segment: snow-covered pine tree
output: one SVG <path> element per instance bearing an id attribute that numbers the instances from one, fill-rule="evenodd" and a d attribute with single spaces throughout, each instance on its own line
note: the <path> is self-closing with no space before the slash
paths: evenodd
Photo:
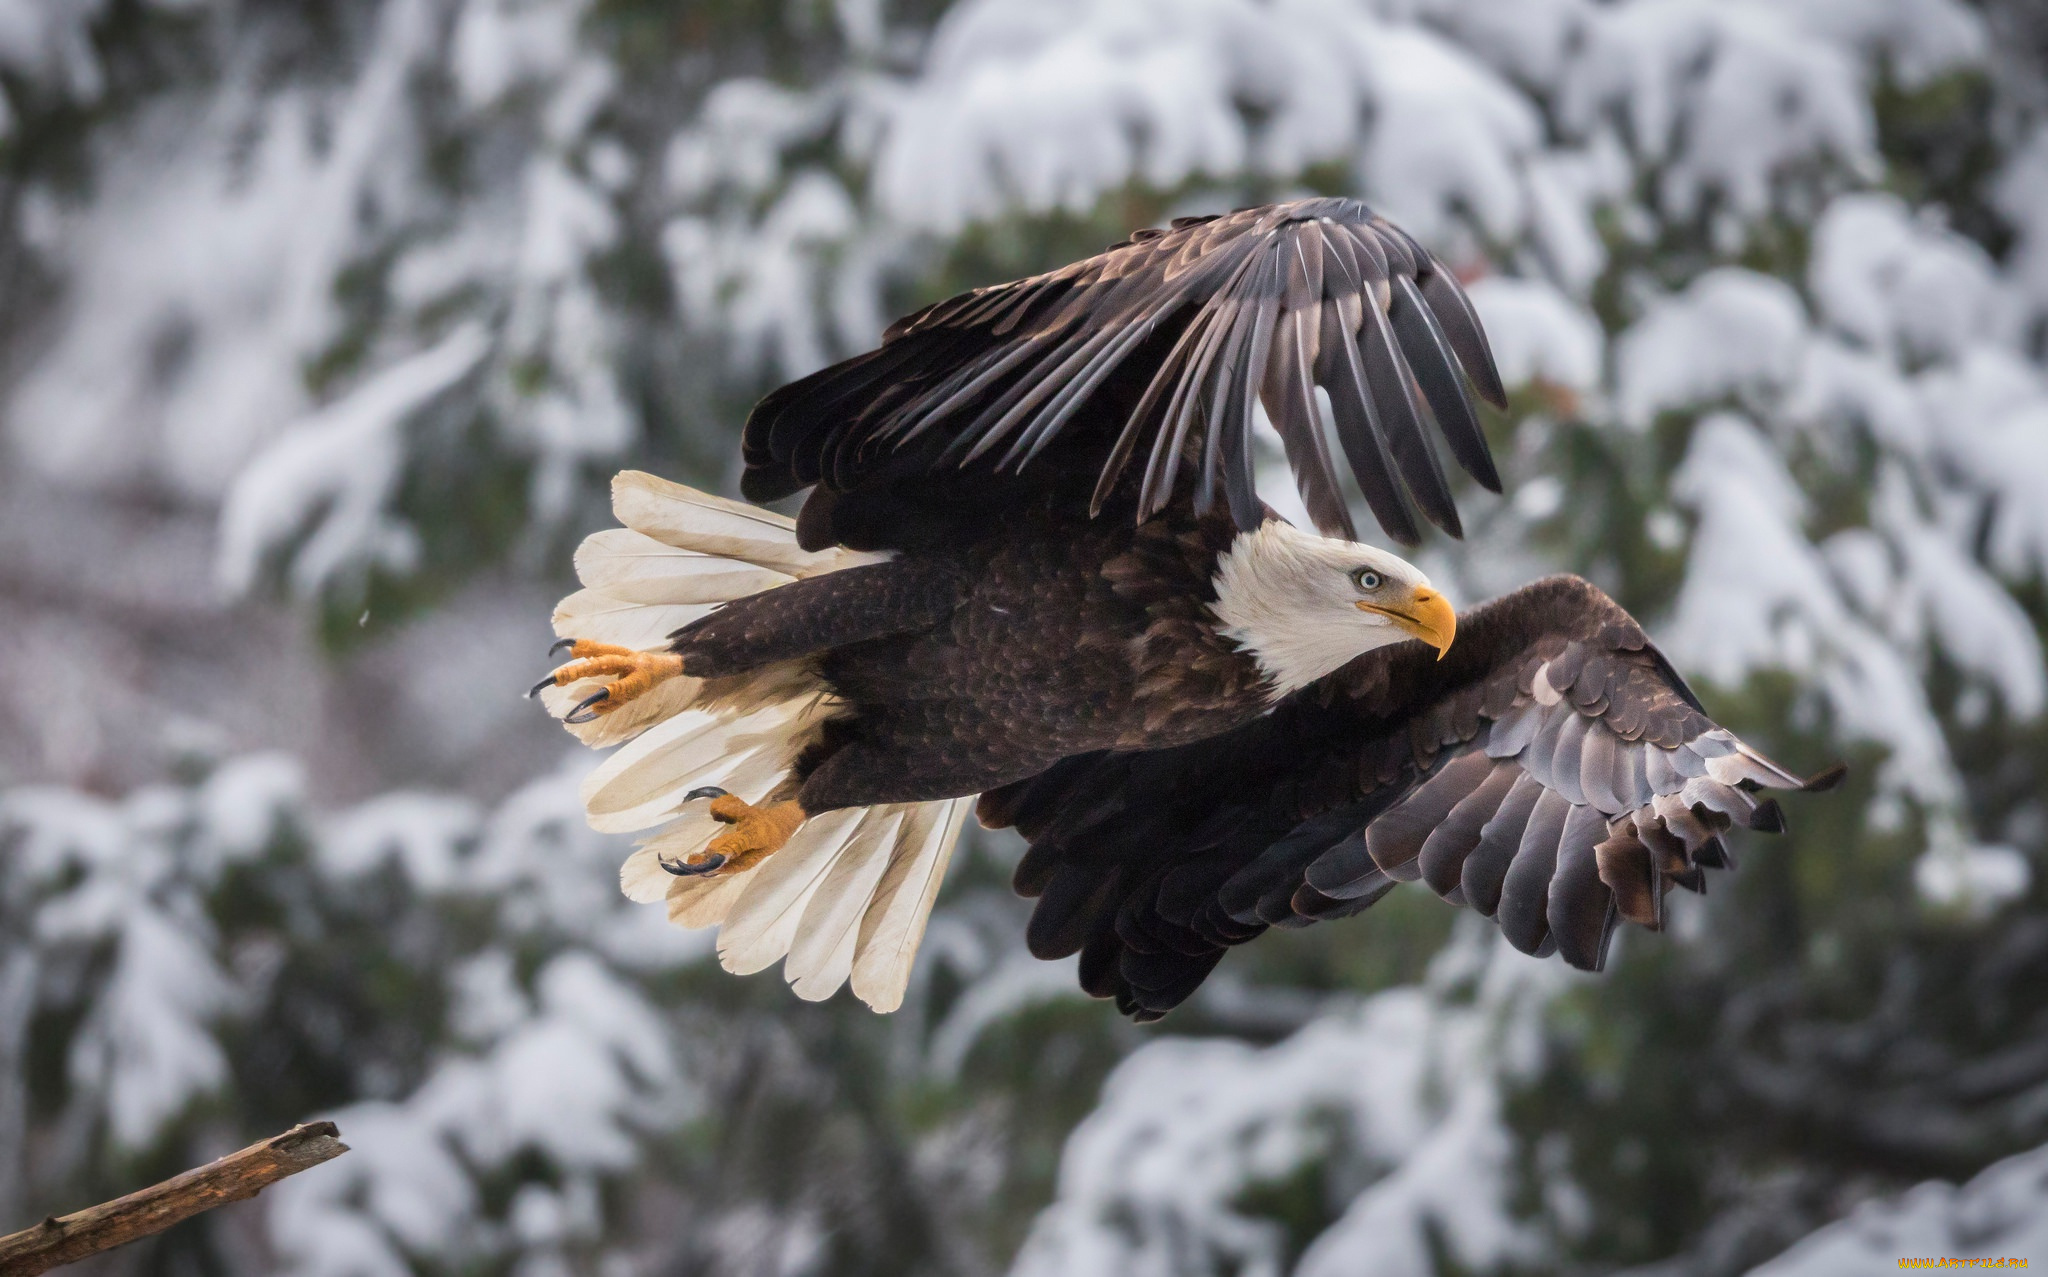
<path id="1" fill-rule="evenodd" d="M 756 9 L 611 0 L 341 0 L 314 6 L 0 3 L 0 539 L 0 630 L 23 668 L 0 729 L 0 1225 L 108 1194 L 317 1111 L 338 1116 L 357 1152 L 326 1172 L 121 1257 L 135 1271 L 994 1271 L 1123 1272 L 1560 1270 L 1669 1261 L 1672 1272 L 1740 1272 L 1857 1203 L 2039 1144 L 2041 883 L 2047 437 L 2048 163 L 2041 19 L 2023 3 L 1381 0 L 797 2 Z M 1846 752 L 1862 765 L 1847 796 L 1799 806 L 1791 838 L 1752 847 L 1732 885 L 1589 980 L 1514 956 L 1434 902 L 1399 892 L 1359 922 L 1262 940 L 1163 1032 L 1135 1032 L 1071 994 L 1071 973 L 1024 958 L 996 844 L 972 858 L 941 908 L 909 1007 L 888 1021 L 709 969 L 703 948 L 615 898 L 616 847 L 581 828 L 559 742 L 518 706 L 574 536 L 601 521 L 603 478 L 630 463 L 717 485 L 754 394 L 872 341 L 886 317 L 961 287 L 1058 264 L 1148 221 L 1308 190 L 1364 194 L 1469 274 L 1516 398 L 1496 433 L 1511 491 L 1426 565 L 1470 600 L 1558 566 L 1587 571 L 1645 617 L 1726 721 L 1803 763 Z"/>

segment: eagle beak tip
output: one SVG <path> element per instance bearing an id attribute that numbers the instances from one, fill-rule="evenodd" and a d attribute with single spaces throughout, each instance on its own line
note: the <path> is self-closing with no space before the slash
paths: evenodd
<path id="1" fill-rule="evenodd" d="M 1427 586 L 1416 588 L 1407 610 L 1362 600 L 1355 604 L 1360 610 L 1377 613 L 1388 618 L 1409 634 L 1435 649 L 1439 662 L 1446 657 L 1455 637 L 1457 622 L 1456 613 L 1442 595 Z"/>
<path id="2" fill-rule="evenodd" d="M 1428 587 L 1423 587 L 1417 591 L 1416 604 L 1424 624 L 1424 633 L 1418 634 L 1436 648 L 1438 661 L 1445 659 L 1455 639 L 1457 620 L 1455 611 L 1442 594 Z"/>

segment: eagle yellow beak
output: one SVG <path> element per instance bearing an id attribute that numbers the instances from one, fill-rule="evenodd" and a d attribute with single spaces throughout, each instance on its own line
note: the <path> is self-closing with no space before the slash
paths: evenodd
<path id="1" fill-rule="evenodd" d="M 1436 649 L 1440 661 L 1451 646 L 1456 630 L 1456 615 L 1448 601 L 1439 593 L 1428 587 L 1417 587 L 1403 606 L 1390 606 L 1362 600 L 1355 603 L 1359 609 L 1384 615 L 1405 631 Z"/>

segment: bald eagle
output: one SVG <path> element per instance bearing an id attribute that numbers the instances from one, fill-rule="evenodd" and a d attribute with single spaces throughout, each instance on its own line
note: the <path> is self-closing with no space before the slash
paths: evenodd
<path id="1" fill-rule="evenodd" d="M 587 778 L 582 797 L 595 827 L 643 835 L 621 873 L 624 890 L 690 927 L 718 925 L 721 961 L 742 974 L 780 962 L 797 994 L 821 999 L 846 984 L 878 1011 L 897 1005 L 967 808 L 1028 840 L 1015 885 L 1035 901 L 1027 942 L 1042 959 L 1078 954 L 1081 986 L 1138 1019 L 1155 1019 L 1190 996 L 1227 949 L 1265 931 L 1359 913 L 1405 879 L 1494 918 L 1516 948 L 1599 970 L 1619 919 L 1658 928 L 1665 894 L 1729 863 L 1724 830 L 1781 826 L 1759 787 L 1815 788 L 1717 727 L 1634 620 L 1586 581 L 1548 578 L 1458 617 L 1418 569 L 1357 539 L 1335 459 L 1340 451 L 1367 507 L 1393 539 L 1413 544 L 1422 518 L 1458 536 L 1459 518 L 1428 424 L 1482 486 L 1501 488 L 1471 394 L 1506 402 L 1483 332 L 1455 276 L 1406 234 L 1353 199 L 1316 199 L 1174 222 L 1053 273 L 966 293 L 898 321 L 877 348 L 770 393 L 745 423 L 743 495 L 765 503 L 809 491 L 796 520 L 629 471 L 613 484 L 620 529 L 597 532 L 577 552 L 582 588 L 553 617 L 569 658 L 534 690 L 585 743 L 621 747 Z M 1255 396 L 1280 435 L 1314 530 L 1281 521 L 1253 489 L 1251 411 Z"/>

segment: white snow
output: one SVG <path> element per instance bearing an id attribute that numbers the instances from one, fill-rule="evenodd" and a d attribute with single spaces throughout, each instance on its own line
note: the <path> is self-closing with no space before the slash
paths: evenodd
<path id="1" fill-rule="evenodd" d="M 1535 1241 L 1504 1209 L 1503 1194 L 1511 1143 L 1501 1123 L 1497 1069 L 1515 1054 L 1501 1040 L 1530 1031 L 1529 1012 L 1567 977 L 1518 955 L 1474 927 L 1438 959 L 1438 976 L 1477 980 L 1476 1000 L 1454 1006 L 1424 987 L 1392 990 L 1316 1021 L 1276 1046 L 1258 1049 L 1230 1039 L 1162 1038 L 1135 1051 L 1110 1077 L 1096 1111 L 1073 1133 L 1063 1154 L 1055 1202 L 1044 1212 L 1012 1271 L 1017 1277 L 1077 1273 L 1164 1277 L 1211 1273 L 1280 1274 L 1284 1234 L 1278 1222 L 1243 1213 L 1239 1195 L 1258 1185 L 1285 1180 L 1309 1163 L 1324 1163 L 1329 1181 L 1358 1185 L 1347 1212 L 1301 1259 L 1300 1274 L 1401 1274 L 1428 1269 L 1428 1229 L 1433 1220 L 1461 1263 L 1479 1269 L 1526 1255 Z"/>
<path id="2" fill-rule="evenodd" d="M 1910 86 L 1988 56 L 1983 19 L 1955 0 L 964 0 L 919 48 L 897 6 L 852 0 L 825 7 L 854 56 L 807 83 L 733 66 L 648 149 L 607 114 L 622 84 L 582 0 L 387 0 L 350 61 L 324 80 L 267 80 L 236 64 L 205 90 L 142 102 L 93 135 L 90 195 L 33 182 L 17 193 L 20 245 L 61 296 L 0 402 L 7 463 L 31 483 L 104 495 L 146 491 L 219 518 L 218 581 L 245 596 L 274 572 L 302 598 L 418 567 L 418 536 L 392 510 L 429 437 L 456 419 L 534 464 L 524 554 L 538 555 L 642 430 L 632 329 L 591 268 L 652 224 L 682 322 L 717 339 L 701 383 L 798 375 L 873 342 L 901 285 L 961 231 L 1048 211 L 1100 217 L 1124 191 L 1151 186 L 1189 213 L 1337 180 L 1390 212 L 1466 274 L 1510 384 L 1543 383 L 1545 411 L 1505 441 L 1510 501 L 1468 501 L 1470 550 L 1426 549 L 1429 570 L 1474 595 L 1557 566 L 1531 524 L 1573 522 L 1566 459 L 1597 445 L 1645 498 L 1650 541 L 1684 562 L 1677 598 L 1649 628 L 1688 672 L 1733 686 L 1766 669 L 1797 677 L 1801 711 L 1890 751 L 1875 819 L 1919 803 L 1930 838 L 1914 882 L 1932 909 L 1982 919 L 2031 885 L 2021 834 L 1972 828 L 1925 674 L 1937 656 L 1961 672 L 1969 714 L 2038 715 L 2048 700 L 2040 635 L 2013 593 L 2048 569 L 2048 384 L 2030 337 L 2048 307 L 2048 129 L 2018 137 L 1992 189 L 2018 240 L 2003 263 L 1878 185 L 1871 89 L 1880 61 Z M 487 919 L 487 932 L 439 971 L 455 1027 L 414 1080 L 337 1113 L 355 1154 L 270 1193 L 266 1226 L 289 1272 L 349 1277 L 434 1267 L 561 1271 L 598 1236 L 598 1200 L 701 1103 L 667 1017 L 663 980 L 709 944 L 619 897 L 617 840 L 590 832 L 576 802 L 581 755 L 493 803 L 412 783 L 338 810 L 313 805 L 322 760 L 220 749 L 205 780 L 109 798 L 49 787 L 0 791 L 0 899 L 29 923 L 0 941 L 7 990 L 74 1016 L 67 1121 L 122 1150 L 148 1150 L 227 1081 L 222 1033 L 261 993 L 262 954 L 226 951 L 205 902 L 222 877 L 286 856 L 337 899 L 390 880 L 416 907 Z M 1157 1037 L 1131 1055 L 1065 1152 L 1056 1200 L 1036 1226 L 1019 1272 L 1278 1272 L 1279 1228 L 1242 1207 L 1240 1190 L 1324 1158 L 1338 1221 L 1302 1257 L 1301 1274 L 1413 1272 L 1426 1262 L 1425 1220 L 1476 1268 L 1543 1253 L 1505 1205 L 1500 1079 L 1524 1065 L 1530 1024 L 1569 977 L 1466 938 L 1426 983 L 1324 1016 L 1275 1047 Z M 1904 1254 L 2035 1248 L 2048 1175 L 2036 1154 L 1862 1210 L 1764 1269 L 1778 1276 L 1882 1267 Z M 891 1061 L 909 1076 L 952 1079 L 1006 1016 L 1072 992 L 1069 968 L 1018 957 L 1012 904 L 943 907 L 919 972 L 961 989 L 940 1014 L 910 999 Z M 0 0 L 0 146 L 31 98 L 90 106 L 107 91 L 94 33 L 109 5 Z M 828 1252 L 815 1208 L 741 1202 L 720 1220 L 709 1251 L 802 1272 Z M 339 371 L 309 379 L 348 323 L 337 277 L 388 258 L 384 319 Z M 1804 280 L 1729 265 L 1777 215 L 1813 230 Z M 1712 256 L 1623 271 L 1594 313 L 1602 273 L 1699 222 Z M 488 1219 L 478 1184 L 527 1151 L 555 1173 Z M 459 134 L 491 159 L 458 191 L 427 172 L 427 148 Z M 416 650 L 462 648 L 469 619 L 446 612 Z M 1814 476 L 1864 499 L 1849 515 L 1808 495 Z M 436 735 L 435 754 L 477 749 L 489 728 Z M 418 112 L 420 83 L 449 85 L 438 121 Z M 57 958 L 95 973 L 59 989 Z"/>
<path id="3" fill-rule="evenodd" d="M 576 60 L 576 27 L 588 6 L 581 0 L 469 0 L 461 6 L 454 28 L 451 68 L 465 104 L 473 109 L 491 106 L 521 84 L 548 84 L 563 78 Z"/>
<path id="4" fill-rule="evenodd" d="M 689 1106 L 667 1044 L 667 1027 L 642 998 L 588 954 L 571 951 L 556 958 L 535 977 L 537 1009 L 532 1016 L 508 1028 L 481 1056 L 450 1059 L 407 1103 L 416 1121 L 441 1129 L 481 1165 L 499 1165 L 525 1148 L 545 1153 L 553 1164 L 570 1169 L 619 1170 L 634 1162 L 639 1118 L 676 1120 Z"/>
<path id="5" fill-rule="evenodd" d="M 672 1055 L 666 1024 L 640 996 L 589 953 L 569 950 L 539 971 L 531 1003 L 513 995 L 493 1013 L 497 1031 L 478 1054 L 448 1057 L 419 1089 L 400 1103 L 355 1106 L 331 1115 L 353 1148 L 346 1176 L 308 1177 L 281 1190 L 269 1220 L 273 1242 L 293 1261 L 290 1272 L 350 1277 L 405 1272 L 394 1244 L 408 1251 L 445 1252 L 488 1244 L 469 1167 L 489 1171 L 524 1151 L 537 1151 L 588 1193 L 586 1173 L 625 1170 L 637 1162 L 639 1132 L 671 1127 L 690 1115 L 694 1101 Z M 528 1244 L 551 1244 L 573 1220 L 543 1229 L 534 1214 L 524 1220 Z M 559 1209 L 561 1204 L 533 1201 L 528 1211 Z M 472 967 L 463 984 L 473 991 L 479 978 Z M 486 1031 L 486 1020 L 470 1018 L 471 1030 Z"/>
<path id="6" fill-rule="evenodd" d="M 2048 306 L 2048 129 L 2037 125 L 2030 138 L 2020 145 L 1994 184 L 1993 199 L 2001 214 L 2014 226 L 2018 243 L 2012 251 L 2008 274 L 2037 313 Z"/>
<path id="7" fill-rule="evenodd" d="M 54 338 L 4 402 L 7 441 L 33 474 L 92 491 L 154 484 L 196 501 L 224 500 L 221 578 L 230 589 L 247 588 L 263 555 L 285 547 L 292 587 L 310 594 L 374 564 L 403 575 L 417 562 L 411 533 L 386 508 L 412 453 L 400 419 L 480 367 L 464 394 L 495 409 L 487 419 L 509 447 L 535 459 L 532 510 L 543 524 L 566 515 L 584 462 L 616 453 L 638 434 L 637 414 L 618 388 L 616 330 L 585 268 L 619 233 L 609 194 L 573 171 L 575 153 L 589 144 L 593 169 L 617 173 L 616 144 L 587 136 L 615 83 L 609 64 L 577 50 L 582 3 L 463 3 L 449 42 L 441 5 L 425 0 L 383 3 L 354 82 L 290 81 L 275 87 L 237 66 L 210 99 L 169 98 L 107 134 L 93 201 L 78 206 L 37 186 L 25 198 L 44 226 L 35 243 L 65 290 Z M 479 117 L 524 112 L 546 144 L 506 182 L 495 173 L 456 218 L 422 156 L 430 141 L 411 94 L 420 77 L 446 70 L 465 109 Z M 307 373 L 345 336 L 336 278 L 388 247 L 397 318 L 335 387 L 309 391 Z M 48 22 L 11 3 L 0 17 L 1 51 L 52 41 L 91 60 L 86 28 L 100 5 L 62 5 Z M 39 54 L 47 70 L 69 57 Z"/>
<path id="8" fill-rule="evenodd" d="M 1932 1180 L 1898 1197 L 1864 1203 L 1847 1218 L 1812 1235 L 1777 1258 L 1751 1271 L 1751 1277 L 1825 1277 L 1897 1269 L 1900 1259 L 2032 1259 L 2048 1251 L 2048 1150 L 2040 1149 L 2000 1161 L 1961 1186 Z"/>
<path id="9" fill-rule="evenodd" d="M 462 845 L 474 836 L 480 817 L 475 803 L 455 795 L 399 791 L 382 794 L 330 820 L 317 852 L 323 869 L 341 881 L 356 878 L 393 863 L 419 888 L 430 892 L 451 890 L 460 882 Z"/>
<path id="10" fill-rule="evenodd" d="M 228 864 L 254 858 L 266 848 L 305 801 L 305 771 L 299 760 L 285 753 L 261 753 L 228 759 L 210 773 L 195 795 L 199 823 L 209 833 L 203 849 L 212 853 L 202 864 L 202 872 L 217 873 Z"/>
<path id="11" fill-rule="evenodd" d="M 736 357 L 748 368 L 769 363 L 795 377 L 825 365 L 829 352 L 854 345 L 855 336 L 872 341 L 880 329 L 857 334 L 830 330 L 831 310 L 821 314 L 817 296 L 823 289 L 823 260 L 856 227 L 857 215 L 849 195 L 836 180 L 818 171 L 799 174 L 758 221 L 688 217 L 675 219 L 664 232 L 663 247 L 687 316 L 707 326 L 715 322 L 728 332 Z"/>
<path id="12" fill-rule="evenodd" d="M 533 780 L 499 804 L 486 818 L 460 887 L 494 901 L 503 930 L 512 936 L 570 934 L 625 968 L 656 973 L 710 955 L 715 936 L 707 931 L 687 931 L 669 924 L 660 911 L 634 907 L 618 889 L 618 868 L 631 846 L 626 839 L 594 833 L 587 824 L 577 788 L 598 759 L 579 749 L 560 768 Z"/>
<path id="13" fill-rule="evenodd" d="M 2032 866 L 2024 855 L 2012 847 L 1984 844 L 1966 844 L 1950 829 L 1914 864 L 1914 883 L 1921 896 L 1941 907 L 1980 917 L 2025 894 L 2032 881 Z"/>
<path id="14" fill-rule="evenodd" d="M 1531 216 L 1524 163 L 1540 142 L 1540 124 L 1529 104 L 1468 53 L 1425 26 L 1385 21 L 1368 7 L 1320 0 L 1201 0 L 1193 5 L 1131 0 L 1100 4 L 974 0 L 947 13 L 916 83 L 884 99 L 874 193 L 881 209 L 901 224 L 948 234 L 1011 209 L 1082 211 L 1133 178 L 1164 189 L 1241 170 L 1285 175 L 1325 160 L 1355 166 L 1369 194 L 1429 241 L 1454 237 L 1466 218 L 1498 239 L 1518 235 Z M 1260 113 L 1256 125 L 1241 109 L 1248 102 Z"/>
<path id="15" fill-rule="evenodd" d="M 1703 274 L 1677 296 L 1657 299 L 1616 344 L 1616 403 L 1623 421 L 1642 429 L 1661 411 L 1729 399 L 1765 399 L 1788 384 L 1798 366 L 1807 327 L 1797 294 L 1781 280 L 1737 267 L 1724 267 Z"/>
<path id="16" fill-rule="evenodd" d="M 397 0 L 383 8 L 364 76 L 333 102 L 298 88 L 261 101 L 250 84 L 232 82 L 202 111 L 170 109 L 140 120 L 107 159 L 100 196 L 83 208 L 67 208 L 56 254 L 68 275 L 65 319 L 54 346 L 20 383 L 6 408 L 12 443 L 34 472 L 86 487 L 158 477 L 180 493 L 214 498 L 230 484 L 253 450 L 307 407 L 300 363 L 331 337 L 333 280 L 360 246 L 365 206 L 398 213 L 412 151 L 406 83 L 434 36 L 426 0 Z"/>
<path id="17" fill-rule="evenodd" d="M 926 1061 L 933 1074 L 944 1079 L 958 1077 L 969 1053 L 983 1033 L 1029 1006 L 1078 997 L 1075 965 L 1072 961 L 1045 962 L 1021 953 L 1009 953 L 986 965 L 989 969 L 973 972 L 973 980 L 930 1034 Z"/>
<path id="18" fill-rule="evenodd" d="M 1881 473 L 1873 498 L 1874 514 L 1897 545 L 1903 562 L 1901 592 L 1920 615 L 1903 610 L 1893 615 L 1894 631 L 1910 644 L 1920 638 L 1922 621 L 1926 635 L 1967 674 L 1978 676 L 1996 688 L 2009 711 L 2020 718 L 2036 717 L 2048 701 L 2048 677 L 2041 641 L 2021 605 L 1957 543 L 1958 538 L 1922 515 L 1903 469 L 1891 465 Z"/>
<path id="19" fill-rule="evenodd" d="M 545 831 L 583 828 L 573 771 L 535 783 L 487 815 L 465 797 L 395 792 L 331 815 L 307 809 L 299 767 L 275 754 L 228 760 L 196 787 L 148 787 L 115 804 L 54 788 L 0 791 L 0 840 L 13 850 L 0 865 L 0 895 L 31 905 L 35 943 L 51 954 L 87 947 L 107 955 L 107 967 L 86 992 L 67 1058 L 71 1085 L 117 1149 L 146 1151 L 196 1102 L 229 1080 L 220 1028 L 253 1009 L 242 975 L 206 914 L 205 895 L 231 867 L 257 867 L 287 837 L 306 840 L 315 889 L 340 894 L 363 874 L 391 866 L 420 900 L 465 898 L 507 910 L 503 935 L 525 934 L 525 951 L 553 953 L 523 986 L 510 950 L 489 946 L 444 972 L 460 1033 L 419 1087 L 395 1101 L 355 1105 L 335 1114 L 354 1150 L 338 1174 L 305 1177 L 270 1194 L 272 1236 L 293 1272 L 345 1275 L 404 1274 L 407 1254 L 470 1254 L 493 1243 L 471 1177 L 530 1149 L 573 1177 L 621 1171 L 637 1164 L 644 1134 L 675 1129 L 698 1104 L 665 1020 L 635 983 L 637 972 L 699 959 L 703 946 L 637 945 L 635 969 L 617 970 L 592 946 L 632 942 L 622 925 L 633 917 L 611 883 L 623 846 L 583 830 L 569 865 Z M 533 893 L 528 875 L 553 867 L 555 882 L 585 890 Z M 548 912 L 521 912 L 539 893 Z M 62 984 L 32 997 L 64 996 Z"/>
<path id="20" fill-rule="evenodd" d="M 155 788 L 140 791 L 118 807 L 59 790 L 18 790 L 0 796 L 0 831 L 15 841 L 16 873 L 43 896 L 31 914 L 34 941 L 54 952 L 86 946 L 107 953 L 112 963 L 84 1006 L 84 1020 L 70 1043 L 68 1072 L 74 1086 L 98 1101 L 113 1144 L 128 1150 L 146 1150 L 164 1125 L 227 1080 L 227 1060 L 213 1030 L 216 1021 L 235 1008 L 236 990 L 218 955 L 200 895 L 205 885 L 188 841 L 195 812 L 188 791 Z"/>
<path id="21" fill-rule="evenodd" d="M 1373 122 L 1360 171 L 1362 181 L 1411 232 L 1439 244 L 1453 237 L 1456 216 L 1470 217 L 1489 238 L 1509 239 L 1524 228 L 1529 212 L 1522 164 L 1541 140 L 1541 124 L 1532 106 L 1460 49 L 1422 27 L 1390 26 L 1351 33 L 1363 70 Z"/>
<path id="22" fill-rule="evenodd" d="M 1758 667 L 1788 669 L 1804 675 L 1818 688 L 1845 734 L 1881 741 L 1892 749 L 1885 773 L 1890 783 L 1931 802 L 1951 801 L 1957 793 L 1945 741 L 1911 663 L 1850 609 L 1830 574 L 1828 561 L 1800 531 L 1806 502 L 1765 437 L 1740 417 L 1722 413 L 1699 423 L 1671 490 L 1698 518 L 1679 601 L 1670 625 L 1659 633 L 1660 643 L 1682 666 L 1732 686 Z"/>
<path id="23" fill-rule="evenodd" d="M 1512 387 L 1542 380 L 1583 394 L 1596 391 L 1601 384 L 1604 338 L 1594 317 L 1560 290 L 1541 281 L 1492 276 L 1474 282 L 1467 291 L 1483 323 L 1503 381 Z"/>
<path id="24" fill-rule="evenodd" d="M 1332 115 L 1342 119 L 1357 99 L 1331 52 L 1307 57 L 1281 46 L 1270 19 L 1242 0 L 1201 0 L 1185 6 L 1138 0 L 1025 4 L 998 0 L 969 1 L 942 18 L 917 82 L 891 103 L 888 132 L 877 159 L 876 194 L 883 209 L 902 222 L 948 232 L 1016 207 L 1031 211 L 1086 210 L 1105 191 L 1140 173 L 1154 185 L 1171 187 L 1193 174 L 1234 172 L 1247 158 L 1246 128 L 1229 100 L 1233 91 L 1280 97 L 1275 114 L 1296 122 L 1308 113 L 1288 111 L 1291 86 L 1271 82 L 1292 71 L 1305 101 L 1319 90 Z M 1328 156 L 1349 132 L 1340 124 L 1336 136 L 1319 138 L 1318 156 Z M 1296 137 L 1291 147 L 1298 155 L 1313 143 Z"/>
<path id="25" fill-rule="evenodd" d="M 1906 87 L 1919 87 L 1941 73 L 1980 63 L 1987 53 L 1988 37 L 1982 16 L 1957 0 L 1792 0 L 1785 7 L 1795 14 L 1800 27 L 1862 54 L 1867 78 L 1882 56 L 1891 73 Z"/>
<path id="26" fill-rule="evenodd" d="M 159 1130 L 193 1099 L 214 1090 L 227 1080 L 227 1061 L 209 1023 L 231 1005 L 232 988 L 204 943 L 205 929 L 195 916 L 173 917 L 147 907 L 124 910 L 117 932 L 115 965 L 71 1051 L 69 1070 L 73 1083 L 105 1096 L 106 1114 L 115 1143 L 129 1149 L 146 1149 Z"/>
<path id="27" fill-rule="evenodd" d="M 1954 365 L 1938 366 L 1916 378 L 1932 449 L 1952 466 L 1984 502 L 1991 523 L 1990 558 L 1997 570 L 2018 579 L 2048 568 L 2048 505 L 2032 498 L 2048 475 L 2048 385 L 2038 368 L 2005 349 L 1977 347 Z"/>
<path id="28" fill-rule="evenodd" d="M 376 565 L 403 572 L 412 567 L 418 550 L 415 533 L 385 508 L 400 479 L 405 453 L 402 432 L 411 417 L 474 370 L 489 350 L 481 330 L 465 325 L 434 346 L 383 371 L 353 393 L 291 427 L 238 473 L 223 503 L 218 577 L 230 594 L 246 593 L 255 583 L 265 556 L 299 535 L 307 537 L 292 561 L 290 580 L 295 593 L 310 597 L 342 571 Z"/>
<path id="29" fill-rule="evenodd" d="M 1972 242 L 1917 222 L 1902 202 L 1890 195 L 1847 195 L 1833 202 L 1814 230 L 1813 257 L 1808 279 L 1823 317 L 1840 330 L 1889 355 L 1916 362 L 1957 355 L 1975 341 L 2000 339 L 2011 331 L 2011 307 L 2002 293 L 1989 256 Z"/>
<path id="30" fill-rule="evenodd" d="M 1559 81 L 1564 117 L 1584 129 L 1602 112 L 1620 112 L 1624 139 L 1639 161 L 1659 166 L 1657 200 L 1667 214 L 1689 218 L 1717 201 L 1726 207 L 1717 227 L 1729 236 L 1739 233 L 1737 219 L 1753 219 L 1773 207 L 1782 178 L 1827 159 L 1868 170 L 1873 128 L 1855 60 L 1843 47 L 1801 33 L 1794 18 L 1777 5 L 1709 0 L 1641 0 L 1608 8 L 1588 30 L 1589 50 Z"/>
<path id="31" fill-rule="evenodd" d="M 423 1122 L 403 1105 L 363 1102 L 328 1115 L 344 1133 L 351 1152 L 320 1174 L 294 1177 L 269 1190 L 268 1233 L 288 1271 L 310 1277 L 405 1277 L 413 1271 L 406 1261 L 406 1252 L 432 1254 L 450 1251 L 463 1240 L 477 1207 L 476 1188 L 441 1129 Z"/>

